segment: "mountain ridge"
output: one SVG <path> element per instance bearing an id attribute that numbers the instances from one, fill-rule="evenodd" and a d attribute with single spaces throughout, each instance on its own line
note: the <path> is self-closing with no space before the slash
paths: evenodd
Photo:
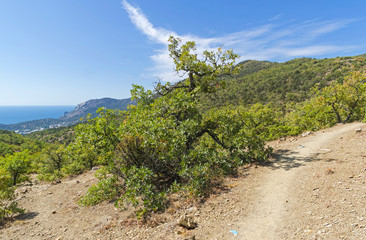
<path id="1" fill-rule="evenodd" d="M 345 77 L 354 71 L 366 71 L 366 54 L 356 56 L 329 58 L 320 59 L 312 58 L 297 58 L 281 63 L 264 61 L 248 60 L 238 63 L 242 68 L 236 77 L 225 77 L 226 87 L 217 89 L 214 95 L 207 95 L 202 98 L 202 109 L 207 110 L 214 107 L 221 107 L 230 105 L 234 106 L 241 105 L 249 105 L 257 103 L 267 104 L 271 102 L 277 104 L 295 103 L 307 100 L 310 96 L 313 87 L 322 88 L 329 85 L 333 81 L 341 83 Z"/>
<path id="2" fill-rule="evenodd" d="M 73 110 L 69 112 L 65 112 L 64 116 L 57 118 L 51 118 L 39 119 L 12 124 L 0 124 L 0 129 L 17 132 L 17 133 L 26 134 L 37 131 L 64 126 L 68 126 L 73 125 L 79 123 L 81 118 L 85 118 L 88 114 L 92 114 L 92 118 L 98 115 L 96 112 L 100 107 L 104 107 L 108 109 L 113 109 L 126 110 L 128 105 L 134 104 L 131 98 L 121 99 L 117 99 L 111 98 L 105 97 L 107 98 L 95 99 L 91 99 L 77 105 Z"/>

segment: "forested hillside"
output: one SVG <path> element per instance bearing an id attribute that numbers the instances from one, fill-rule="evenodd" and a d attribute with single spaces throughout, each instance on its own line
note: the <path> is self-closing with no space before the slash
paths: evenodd
<path id="1" fill-rule="evenodd" d="M 31 152 L 36 152 L 40 150 L 42 147 L 42 143 L 33 139 L 27 138 L 19 134 L 17 134 L 13 132 L 5 130 L 0 130 L 0 157 L 3 157 L 8 154 L 12 154 L 16 152 L 20 152 L 27 149 L 33 151 Z"/>
<path id="2" fill-rule="evenodd" d="M 225 79 L 227 83 L 225 88 L 218 90 L 214 96 L 205 96 L 203 102 L 205 108 L 233 105 L 244 105 L 258 103 L 267 103 L 272 102 L 277 103 L 302 102 L 310 97 L 311 89 L 316 86 L 321 88 L 326 86 L 333 81 L 342 83 L 345 76 L 354 71 L 361 71 L 366 70 L 366 54 L 352 57 L 341 57 L 325 59 L 301 58 L 282 63 L 275 63 L 263 61 L 245 61 L 239 64 L 241 68 L 240 74 L 235 77 L 228 77 Z"/>
<path id="3" fill-rule="evenodd" d="M 39 141 L 47 143 L 53 143 L 66 144 L 66 145 L 70 143 L 74 140 L 74 133 L 75 125 L 64 127 L 63 127 L 47 129 L 42 131 L 38 131 L 25 135 L 26 138 L 32 140 Z"/>

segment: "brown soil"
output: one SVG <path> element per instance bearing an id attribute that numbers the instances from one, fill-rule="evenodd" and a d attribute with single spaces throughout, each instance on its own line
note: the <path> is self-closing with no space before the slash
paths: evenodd
<path id="1" fill-rule="evenodd" d="M 223 189 L 218 193 L 213 195 L 202 204 L 193 205 L 189 203 L 173 206 L 165 213 L 154 216 L 147 224 L 141 224 L 132 218 L 133 210 L 123 210 L 114 208 L 113 203 L 106 203 L 92 207 L 79 207 L 76 202 L 96 180 L 92 171 L 77 177 L 65 180 L 60 184 L 38 184 L 18 188 L 19 204 L 28 211 L 0 230 L 0 239 L 201 239 L 316 239 L 366 239 L 366 126 L 363 122 L 343 125 L 339 125 L 327 130 L 313 133 L 305 137 L 292 137 L 283 141 L 276 141 L 269 143 L 275 150 L 274 159 L 264 166 L 254 166 L 241 169 L 240 177 L 227 179 Z M 177 220 L 184 214 L 191 215 L 198 224 L 197 229 L 187 230 L 177 225 Z M 365 129 L 361 132 L 355 132 L 359 128 Z"/>

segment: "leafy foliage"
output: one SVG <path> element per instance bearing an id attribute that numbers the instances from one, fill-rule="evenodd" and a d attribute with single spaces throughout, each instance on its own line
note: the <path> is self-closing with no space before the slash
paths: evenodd
<path id="1" fill-rule="evenodd" d="M 307 101 L 297 104 L 294 110 L 286 116 L 286 121 L 290 123 L 293 126 L 298 126 L 300 130 L 319 130 L 319 129 L 331 126 L 337 123 L 344 123 L 357 120 L 363 120 L 365 112 L 364 105 L 365 107 L 365 100 L 366 74 L 358 71 L 352 73 L 345 77 L 344 81 L 342 83 L 334 82 L 322 89 L 316 88 L 312 91 L 313 97 Z"/>
<path id="2" fill-rule="evenodd" d="M 14 153 L 13 155 L 7 155 L 3 158 L 1 159 L 0 166 L 4 168 L 10 175 L 11 179 L 11 184 L 14 185 L 21 180 L 22 175 L 26 173 L 29 169 L 30 165 L 30 159 L 29 150 L 24 150 L 26 151 Z"/>
<path id="3" fill-rule="evenodd" d="M 72 126 L 64 127 L 53 128 L 47 129 L 40 131 L 33 132 L 25 136 L 25 137 L 33 140 L 56 144 L 65 144 L 67 145 L 74 141 L 74 131 L 75 125 Z"/>
<path id="4" fill-rule="evenodd" d="M 15 188 L 12 186 L 12 182 L 10 174 L 4 168 L 0 167 L 0 224 L 2 224 L 6 218 L 16 214 L 23 213 L 24 211 L 25 210 L 19 207 L 17 202 L 15 200 L 14 202 L 15 196 L 14 192 Z"/>
<path id="5" fill-rule="evenodd" d="M 330 107 L 332 114 L 334 114 L 336 118 L 338 123 L 344 123 L 348 122 L 352 119 L 362 119 L 364 112 L 365 91 L 366 87 L 366 74 L 359 72 L 354 72 L 346 77 L 342 83 L 333 82 L 331 85 L 326 87 L 322 89 L 319 99 L 323 105 Z"/>
<path id="6" fill-rule="evenodd" d="M 86 123 L 77 125 L 75 129 L 75 141 L 68 146 L 66 150 L 66 153 L 68 157 L 68 165 L 65 171 L 69 173 L 77 173 L 87 169 L 91 169 L 95 166 L 103 164 L 106 165 L 113 157 L 115 146 L 119 141 L 116 129 L 124 117 L 123 113 L 118 110 L 108 110 L 101 108 L 98 112 L 100 116 L 92 119 L 88 116 Z"/>
<path id="7" fill-rule="evenodd" d="M 93 185 L 88 191 L 86 195 L 84 196 L 78 201 L 80 205 L 89 206 L 94 205 L 100 203 L 105 200 L 108 200 L 116 198 L 120 195 L 120 190 L 121 188 L 119 183 L 118 185 L 117 177 L 109 174 L 108 173 L 105 168 L 101 168 L 96 174 L 96 176 L 99 181 L 98 181 L 97 185 Z"/>
<path id="8" fill-rule="evenodd" d="M 63 145 L 49 145 L 43 149 L 42 150 L 38 158 L 37 165 L 38 171 L 40 174 L 38 175 L 38 179 L 47 181 L 51 182 L 55 182 L 60 181 L 60 179 L 64 176 L 63 169 L 66 164 L 66 156 L 65 152 L 64 147 Z"/>
<path id="9" fill-rule="evenodd" d="M 5 130 L 0 130 L 0 157 L 3 156 L 28 149 L 30 152 L 34 153 L 38 151 L 42 148 L 43 144 L 40 142 L 31 140 L 19 134 Z"/>

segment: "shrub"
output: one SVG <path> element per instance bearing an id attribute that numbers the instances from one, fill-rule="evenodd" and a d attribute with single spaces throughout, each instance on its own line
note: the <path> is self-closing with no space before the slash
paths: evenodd
<path id="1" fill-rule="evenodd" d="M 12 185 L 12 179 L 11 174 L 4 169 L 0 167 L 0 225 L 4 222 L 6 218 L 10 217 L 16 214 L 24 213 L 24 209 L 20 208 L 15 200 L 15 195 L 14 193 L 15 187 L 10 185 Z"/>
<path id="2" fill-rule="evenodd" d="M 110 116 L 104 115 L 82 128 L 80 133 L 75 134 L 84 138 L 76 138 L 77 146 L 84 150 L 93 149 L 97 156 L 106 157 L 108 166 L 108 177 L 101 179 L 98 185 L 91 188 L 87 195 L 81 200 L 85 204 L 93 204 L 116 196 L 105 191 L 110 184 L 116 187 L 121 187 L 121 196 L 118 202 L 122 204 L 130 203 L 137 208 L 139 217 L 164 209 L 166 205 L 166 196 L 173 191 L 189 191 L 187 195 L 201 197 L 206 195 L 214 182 L 229 174 L 236 174 L 238 167 L 244 163 L 252 161 L 263 161 L 271 150 L 265 146 L 263 141 L 241 123 L 240 116 L 233 112 L 227 115 L 225 111 L 209 114 L 204 114 L 199 111 L 200 98 L 201 94 L 209 94 L 215 92 L 217 88 L 223 87 L 225 83 L 222 76 L 237 73 L 234 62 L 237 57 L 231 50 L 223 51 L 220 47 L 217 52 L 204 51 L 204 60 L 200 60 L 195 52 L 195 42 L 188 42 L 181 46 L 178 39 L 171 38 L 169 48 L 170 54 L 175 64 L 177 73 L 186 73 L 188 78 L 173 84 L 169 83 L 165 84 L 158 83 L 154 91 L 145 91 L 143 87 L 135 86 L 131 91 L 133 99 L 137 102 L 137 106 L 130 106 L 129 111 L 124 113 L 125 120 L 118 124 L 106 125 Z"/>

